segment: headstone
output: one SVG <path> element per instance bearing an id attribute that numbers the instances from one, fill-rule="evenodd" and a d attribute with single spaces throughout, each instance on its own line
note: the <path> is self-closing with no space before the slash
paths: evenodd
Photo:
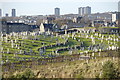
<path id="1" fill-rule="evenodd" d="M 86 38 L 88 38 L 88 35 L 86 35 Z"/>
<path id="2" fill-rule="evenodd" d="M 89 62 L 89 60 L 86 60 L 87 65 Z"/>
<path id="3" fill-rule="evenodd" d="M 20 49 L 18 45 L 17 49 Z"/>
<path id="4" fill-rule="evenodd" d="M 56 37 L 58 37 L 58 33 L 56 33 Z"/>
<path id="5" fill-rule="evenodd" d="M 118 42 L 119 40 L 117 37 L 116 41 Z"/>
<path id="6" fill-rule="evenodd" d="M 101 34 L 99 34 L 99 37 L 101 37 Z"/>
<path id="7" fill-rule="evenodd" d="M 15 44 L 17 42 L 16 38 L 15 40 Z"/>
<path id="8" fill-rule="evenodd" d="M 100 51 L 99 53 L 98 53 L 100 57 L 101 55 Z"/>
<path id="9" fill-rule="evenodd" d="M 55 50 L 55 54 L 58 54 L 58 50 Z"/>
<path id="10" fill-rule="evenodd" d="M 5 41 L 7 44 L 8 40 L 8 39 L 9 38 L 5 37 Z"/>
<path id="11" fill-rule="evenodd" d="M 114 62 L 115 58 L 113 55 L 113 60 Z"/>
<path id="12" fill-rule="evenodd" d="M 102 44 L 103 40 L 103 38 L 101 41 Z"/>
<path id="13" fill-rule="evenodd" d="M 95 56 L 95 53 L 93 51 L 92 56 Z"/>
<path id="14" fill-rule="evenodd" d="M 69 50 L 68 54 L 69 52 L 70 56 L 72 54 L 72 50 Z"/>
<path id="15" fill-rule="evenodd" d="M 14 46 L 13 41 L 11 44 L 12 49 Z"/>
<path id="16" fill-rule="evenodd" d="M 20 50 L 19 53 L 22 54 L 22 50 Z"/>
<path id="17" fill-rule="evenodd" d="M 31 54 L 33 52 L 31 48 L 30 51 Z"/>
<path id="18" fill-rule="evenodd" d="M 75 36 L 74 39 L 75 40 L 76 40 Z"/>
<path id="19" fill-rule="evenodd" d="M 3 47 L 1 47 L 1 52 L 3 52 Z"/>
<path id="20" fill-rule="evenodd" d="M 16 43 L 16 48 L 18 48 L 18 45 Z"/>
<path id="21" fill-rule="evenodd" d="M 104 64 L 103 60 L 102 62 L 102 66 Z"/>
<path id="22" fill-rule="evenodd" d="M 7 53 L 9 53 L 9 47 L 7 50 Z"/>

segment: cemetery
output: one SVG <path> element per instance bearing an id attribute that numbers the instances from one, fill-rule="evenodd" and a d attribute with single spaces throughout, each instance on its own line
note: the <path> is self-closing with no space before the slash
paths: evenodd
<path id="1" fill-rule="evenodd" d="M 112 59 L 114 59 L 116 60 L 119 55 L 119 51 L 120 39 L 119 33 L 117 34 L 113 34 L 105 33 L 103 34 L 99 32 L 90 31 L 88 28 L 88 30 L 82 29 L 78 29 L 78 30 L 71 32 L 73 31 L 68 31 L 64 33 L 65 34 L 59 32 L 57 33 L 53 33 L 47 32 L 43 33 L 37 32 L 19 32 L 17 33 L 13 32 L 9 34 L 3 34 L 0 36 L 1 38 L 2 46 L 0 50 L 1 54 L 2 52 L 2 56 L 1 65 L 3 66 L 3 70 L 2 68 L 4 74 L 9 72 L 13 72 L 22 70 L 23 72 L 26 68 L 30 68 L 35 70 L 38 69 L 38 66 L 42 69 L 41 67 L 43 66 L 55 64 L 55 65 L 60 63 L 61 65 L 63 63 L 67 65 L 68 68 L 70 66 L 65 62 L 69 62 L 71 64 L 73 64 L 75 61 L 76 65 L 75 65 L 77 68 L 78 63 L 82 63 L 78 65 L 86 64 L 85 62 L 87 62 L 87 64 L 92 66 L 89 62 L 93 62 L 94 60 L 98 60 L 99 65 L 94 63 L 94 66 L 97 65 L 97 68 L 101 63 L 102 59 L 105 60 L 109 59 L 113 61 L 117 64 L 117 62 Z M 43 75 L 41 71 L 41 74 L 39 74 L 36 76 L 39 77 L 42 75 L 41 77 L 46 77 L 45 76 L 45 73 L 49 79 L 51 77 L 46 71 Z M 68 75 L 67 77 L 74 77 L 78 75 L 70 75 L 74 73 L 68 73 L 68 71 L 64 73 Z M 51 76 L 54 77 L 59 77 L 60 73 L 59 75 L 55 75 L 55 74 Z M 51 65 L 48 69 L 54 70 Z M 91 75 L 85 77 L 93 77 L 92 73 Z M 55 71 L 58 72 L 59 68 Z M 74 72 L 75 74 L 79 72 Z M 64 75 L 61 76 L 64 78 Z M 96 70 L 93 71 L 97 72 Z M 89 71 L 88 74 L 90 73 Z"/>

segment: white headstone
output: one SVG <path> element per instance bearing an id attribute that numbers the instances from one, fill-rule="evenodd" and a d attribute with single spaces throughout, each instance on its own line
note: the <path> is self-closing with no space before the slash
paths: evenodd
<path id="1" fill-rule="evenodd" d="M 101 55 L 100 51 L 99 53 L 98 53 L 100 57 Z"/>
<path id="2" fill-rule="evenodd" d="M 93 51 L 92 56 L 95 56 L 95 53 Z"/>

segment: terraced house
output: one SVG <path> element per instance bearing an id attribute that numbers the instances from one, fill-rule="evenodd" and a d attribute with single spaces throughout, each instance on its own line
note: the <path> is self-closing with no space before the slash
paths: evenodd
<path id="1" fill-rule="evenodd" d="M 19 32 L 30 31 L 34 31 L 32 30 L 38 28 L 38 26 L 36 25 L 31 25 L 23 23 L 13 22 L 7 22 L 3 21 L 2 24 L 2 32 L 5 33 L 10 34 L 8 33 L 15 32 Z"/>

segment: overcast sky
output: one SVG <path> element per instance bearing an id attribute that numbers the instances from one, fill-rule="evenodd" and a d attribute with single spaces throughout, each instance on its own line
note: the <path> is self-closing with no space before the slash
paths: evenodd
<path id="1" fill-rule="evenodd" d="M 36 2 L 34 1 L 39 2 L 62 2 L 60 1 L 65 2 L 67 1 L 68 3 L 68 1 L 81 2 L 118 2 L 120 0 L 0 0 L 0 2 Z"/>
<path id="2" fill-rule="evenodd" d="M 78 7 L 82 7 L 89 6 L 92 8 L 92 13 L 103 12 L 111 12 L 111 11 L 113 12 L 118 10 L 118 1 L 120 0 L 0 0 L 0 8 L 2 9 L 3 13 L 4 16 L 6 12 L 7 13 L 8 13 L 10 17 L 11 15 L 11 9 L 14 8 L 15 8 L 17 12 L 17 16 L 24 15 L 45 15 L 54 14 L 54 9 L 55 7 L 59 7 L 60 9 L 61 14 L 67 14 L 72 13 L 77 14 L 78 12 Z"/>

